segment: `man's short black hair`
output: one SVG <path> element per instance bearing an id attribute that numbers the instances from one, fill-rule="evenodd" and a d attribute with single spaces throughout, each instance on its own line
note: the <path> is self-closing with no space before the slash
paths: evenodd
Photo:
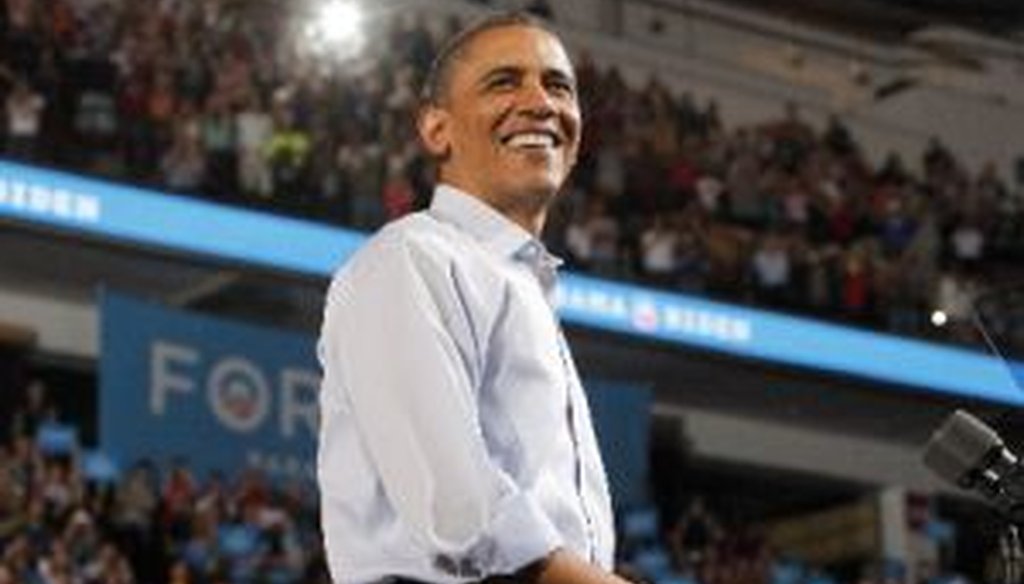
<path id="1" fill-rule="evenodd" d="M 469 45 L 480 35 L 491 30 L 508 27 L 523 26 L 543 30 L 556 37 L 557 33 L 547 24 L 528 13 L 515 11 L 516 12 L 503 12 L 486 16 L 464 28 L 445 41 L 436 54 L 424 80 L 420 98 L 423 105 L 438 105 L 446 96 L 453 66 L 455 62 Z"/>

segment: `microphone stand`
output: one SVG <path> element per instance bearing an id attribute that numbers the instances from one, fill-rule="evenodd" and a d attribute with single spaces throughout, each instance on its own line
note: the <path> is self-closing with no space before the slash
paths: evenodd
<path id="1" fill-rule="evenodd" d="M 999 551 L 1001 574 L 1001 584 L 1021 584 L 1021 578 L 1024 571 L 1024 550 L 1022 546 L 1017 525 L 1010 522 L 999 539 Z"/>
<path id="2" fill-rule="evenodd" d="M 1024 525 L 1024 462 L 1008 449 L 996 432 L 966 412 L 958 409 L 935 433 L 929 441 L 924 454 L 924 463 L 936 474 L 964 489 L 978 492 L 995 507 L 1006 526 L 998 541 L 1000 584 L 1024 584 L 1024 553 L 1018 525 Z"/>

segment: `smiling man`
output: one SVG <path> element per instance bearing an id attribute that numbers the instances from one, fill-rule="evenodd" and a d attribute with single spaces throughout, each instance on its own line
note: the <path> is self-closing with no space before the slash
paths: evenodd
<path id="1" fill-rule="evenodd" d="M 373 237 L 334 278 L 328 293 L 319 348 L 323 370 L 319 464 L 323 528 L 330 570 L 336 582 L 623 582 L 610 572 L 614 544 L 610 500 L 586 400 L 553 307 L 557 261 L 538 240 L 548 208 L 575 164 L 580 138 L 581 119 L 572 64 L 556 35 L 527 16 L 503 15 L 486 19 L 453 38 L 439 54 L 426 83 L 418 125 L 422 145 L 437 162 L 439 180 L 430 209 L 390 224 Z"/>

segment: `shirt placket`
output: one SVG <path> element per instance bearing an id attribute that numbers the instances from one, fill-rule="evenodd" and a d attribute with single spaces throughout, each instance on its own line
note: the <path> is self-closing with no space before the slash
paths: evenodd
<path id="1" fill-rule="evenodd" d="M 566 414 L 574 455 L 576 489 L 584 519 L 588 552 L 588 558 L 592 564 L 596 561 L 596 546 L 594 525 L 585 490 L 585 482 L 582 445 L 580 438 L 580 428 L 581 422 L 578 418 L 580 408 L 577 407 L 574 388 L 578 387 L 578 377 L 569 353 L 567 341 L 560 325 L 556 320 L 559 350 L 560 357 L 565 371 L 566 383 Z"/>
<path id="2" fill-rule="evenodd" d="M 520 255 L 530 268 L 536 278 L 552 310 L 551 314 L 557 337 L 558 352 L 563 368 L 565 380 L 566 408 L 566 420 L 573 451 L 575 487 L 583 516 L 588 558 L 591 563 L 595 563 L 597 546 L 594 523 L 585 490 L 585 466 L 583 462 L 583 447 L 580 437 L 581 423 L 574 388 L 579 387 L 578 376 L 571 358 L 566 338 L 554 309 L 555 289 L 557 281 L 557 261 L 546 255 L 537 244 L 531 243 L 524 247 Z"/>

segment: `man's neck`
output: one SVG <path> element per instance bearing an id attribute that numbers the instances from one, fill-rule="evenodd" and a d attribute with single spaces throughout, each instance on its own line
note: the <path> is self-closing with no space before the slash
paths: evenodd
<path id="1" fill-rule="evenodd" d="M 536 238 L 540 238 L 547 216 L 548 205 L 553 196 L 546 194 L 511 196 L 498 196 L 486 193 L 472 187 L 460 185 L 457 181 L 441 181 L 450 186 L 469 196 L 476 198 L 487 205 L 512 222 L 516 224 Z"/>
<path id="2" fill-rule="evenodd" d="M 489 202 L 485 201 L 504 216 L 521 227 L 536 238 L 539 239 L 543 230 L 546 218 L 546 207 L 538 211 L 525 210 L 518 208 L 502 208 Z"/>

